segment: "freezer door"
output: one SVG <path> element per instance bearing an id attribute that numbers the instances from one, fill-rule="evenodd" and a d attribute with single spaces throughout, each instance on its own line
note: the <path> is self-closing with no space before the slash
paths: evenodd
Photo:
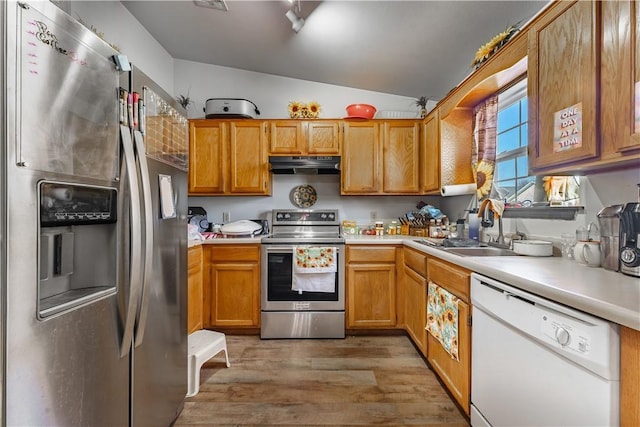
<path id="1" fill-rule="evenodd" d="M 50 2 L 2 2 L 6 12 L 2 37 L 5 51 L 6 103 L 2 164 L 5 211 L 3 215 L 4 274 L 0 289 L 3 301 L 2 333 L 4 337 L 3 356 L 3 426 L 126 426 L 129 422 L 129 388 L 130 358 L 120 356 L 122 318 L 116 295 L 108 296 L 43 319 L 38 318 L 39 249 L 38 184 L 47 180 L 116 187 L 114 179 L 118 171 L 117 103 L 115 99 L 118 77 L 108 71 L 108 60 L 96 54 L 107 45 Z M 73 262 L 95 265 L 100 272 L 103 266 L 96 242 L 76 240 L 73 246 L 83 253 Z M 77 271 L 70 263 L 59 272 L 65 274 Z M 110 239 L 115 248 L 118 233 L 114 231 Z M 106 105 L 101 96 L 108 92 Z M 86 96 L 94 96 L 93 103 Z"/>
<path id="2" fill-rule="evenodd" d="M 187 190 L 186 173 L 161 162 L 148 158 L 148 162 L 153 208 L 152 216 L 154 236 L 152 269 L 147 296 L 146 320 L 140 321 L 136 333 L 136 344 L 134 348 L 132 413 L 134 426 L 161 426 L 170 425 L 180 412 L 187 390 L 187 335 L 186 312 L 187 254 Z M 167 194 L 161 195 L 159 184 L 161 177 L 170 176 L 176 215 L 163 218 L 161 200 L 167 203 Z"/>

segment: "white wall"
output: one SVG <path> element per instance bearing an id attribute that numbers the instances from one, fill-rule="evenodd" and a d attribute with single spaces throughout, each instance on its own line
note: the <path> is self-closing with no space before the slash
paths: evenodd
<path id="1" fill-rule="evenodd" d="M 261 112 L 260 118 L 289 118 L 288 105 L 290 101 L 310 102 L 317 101 L 321 106 L 320 118 L 340 118 L 346 115 L 346 105 L 357 103 L 365 103 L 373 105 L 379 110 L 404 111 L 418 112 L 414 98 L 308 81 L 195 62 L 176 59 L 174 62 L 175 90 L 176 95 L 188 96 L 195 102 L 189 109 L 189 118 L 204 117 L 203 109 L 207 98 L 240 98 L 247 99 L 255 103 Z M 433 102 L 427 106 L 433 107 Z"/>
<path id="2" fill-rule="evenodd" d="M 108 43 L 118 46 L 122 54 L 127 55 L 129 60 L 170 94 L 174 93 L 173 59 L 169 54 L 149 33 L 119 1 L 68 1 L 69 13 L 75 18 L 81 20 L 88 26 L 92 26 L 98 31 L 104 34 L 104 38 Z"/>
<path id="3" fill-rule="evenodd" d="M 222 223 L 222 212 L 230 212 L 231 221 L 243 219 L 271 219 L 270 214 L 272 209 L 298 209 L 292 201 L 292 192 L 298 185 L 305 184 L 312 185 L 317 193 L 318 199 L 312 209 L 339 209 L 341 219 L 355 220 L 360 224 L 364 225 L 369 224 L 371 211 L 376 212 L 377 219 L 397 220 L 398 216 L 408 211 L 415 210 L 417 204 L 421 201 L 432 204 L 438 201 L 438 197 L 412 196 L 340 196 L 340 179 L 338 175 L 272 175 L 273 183 L 272 196 L 200 197 L 189 197 L 189 206 L 199 206 L 207 210 L 209 222 Z"/>
<path id="4" fill-rule="evenodd" d="M 437 196 L 340 196 L 339 176 L 315 175 L 273 175 L 273 195 L 268 197 L 189 197 L 189 206 L 201 206 L 207 211 L 209 222 L 222 223 L 222 212 L 230 212 L 231 221 L 256 218 L 269 219 L 271 209 L 296 208 L 291 199 L 292 190 L 297 186 L 303 184 L 312 185 L 317 191 L 318 201 L 312 208 L 319 208 L 340 209 L 340 218 L 356 220 L 359 225 L 368 225 L 370 221 L 370 213 L 375 210 L 378 219 L 393 220 L 408 211 L 415 210 L 417 204 L 421 201 L 438 207 L 453 220 L 465 214 L 464 210 L 469 208 L 472 203 L 472 196 L 441 197 Z M 597 225 L 597 212 L 605 206 L 639 201 L 637 184 L 640 183 L 640 170 L 630 169 L 628 170 L 604 173 L 583 177 L 581 183 L 581 198 L 584 202 L 584 210 L 573 220 L 509 219 L 504 220 L 504 232 L 509 233 L 517 231 L 524 232 L 530 238 L 546 238 L 557 241 L 563 232 L 574 232 L 579 225 L 586 227 L 591 221 Z M 487 232 L 492 235 L 497 233 L 497 224 Z"/>

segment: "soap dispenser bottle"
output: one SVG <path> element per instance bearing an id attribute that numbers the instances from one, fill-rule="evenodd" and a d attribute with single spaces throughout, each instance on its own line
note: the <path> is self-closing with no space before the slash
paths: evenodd
<path id="1" fill-rule="evenodd" d="M 478 216 L 478 209 L 474 208 L 469 210 L 468 220 L 469 222 L 469 239 L 479 241 L 479 236 L 480 220 Z"/>

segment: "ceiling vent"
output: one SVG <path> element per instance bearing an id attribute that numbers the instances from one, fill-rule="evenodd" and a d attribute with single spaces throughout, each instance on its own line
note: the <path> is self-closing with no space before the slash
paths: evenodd
<path id="1" fill-rule="evenodd" d="M 226 3 L 225 0 L 194 0 L 194 3 L 198 6 L 208 8 L 210 8 L 223 11 L 228 11 L 228 8 Z"/>

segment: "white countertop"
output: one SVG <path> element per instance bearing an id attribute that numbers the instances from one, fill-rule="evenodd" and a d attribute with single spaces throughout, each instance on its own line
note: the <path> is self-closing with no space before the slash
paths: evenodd
<path id="1" fill-rule="evenodd" d="M 400 235 L 368 236 L 352 236 L 345 236 L 346 244 L 370 244 L 406 245 L 478 273 L 565 305 L 640 331 L 640 278 L 632 277 L 600 268 L 587 267 L 562 257 L 538 257 L 516 256 L 479 257 L 461 256 L 415 242 L 423 237 Z M 261 237 L 252 238 L 224 238 L 207 240 L 199 243 L 204 244 L 233 244 L 260 243 Z"/>
<path id="2" fill-rule="evenodd" d="M 475 257 L 458 255 L 408 240 L 405 240 L 406 245 L 484 275 L 554 301 L 640 331 L 640 279 L 600 268 L 594 268 L 581 265 L 574 261 L 561 257 L 537 257 L 517 256 Z"/>

